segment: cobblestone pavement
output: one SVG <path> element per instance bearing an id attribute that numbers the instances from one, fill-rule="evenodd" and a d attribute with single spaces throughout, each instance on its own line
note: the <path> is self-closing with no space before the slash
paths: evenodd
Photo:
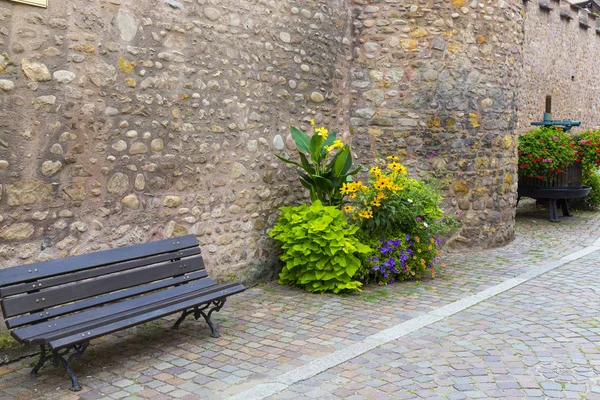
<path id="1" fill-rule="evenodd" d="M 56 399 L 143 398 L 226 399 L 269 382 L 286 373 L 294 374 L 316 361 L 329 359 L 345 349 L 368 342 L 371 336 L 503 283 L 549 261 L 586 249 L 591 253 L 453 315 L 423 327 L 408 335 L 378 347 L 271 395 L 271 399 L 312 397 L 364 399 L 395 398 L 600 398 L 600 384 L 597 380 L 600 351 L 596 345 L 600 331 L 599 300 L 600 285 L 595 283 L 594 269 L 600 259 L 600 247 L 590 248 L 600 236 L 600 214 L 581 212 L 557 225 L 547 222 L 547 210 L 537 211 L 530 202 L 521 207 L 517 221 L 517 239 L 507 247 L 479 252 L 449 254 L 444 257 L 448 265 L 435 280 L 402 283 L 385 287 L 370 287 L 358 296 L 312 295 L 296 289 L 270 284 L 252 289 L 231 298 L 216 318 L 221 337 L 213 340 L 202 322 L 187 321 L 179 331 L 168 330 L 171 320 L 166 319 L 93 341 L 91 348 L 74 367 L 85 390 L 76 394 L 68 391 L 68 379 L 61 369 L 50 366 L 35 380 L 28 376 L 33 357 L 0 367 L 0 399 Z"/>

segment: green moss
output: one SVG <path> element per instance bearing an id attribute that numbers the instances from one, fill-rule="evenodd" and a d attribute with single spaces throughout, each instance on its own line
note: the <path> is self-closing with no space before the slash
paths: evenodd
<path id="1" fill-rule="evenodd" d="M 22 347 L 21 346 L 21 345 L 13 339 L 9 332 L 4 332 L 0 333 L 0 350 L 10 350 L 14 349 Z"/>

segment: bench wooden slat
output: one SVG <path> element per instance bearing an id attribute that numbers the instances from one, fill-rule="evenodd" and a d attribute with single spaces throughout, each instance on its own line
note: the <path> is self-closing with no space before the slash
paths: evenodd
<path id="1" fill-rule="evenodd" d="M 207 273 L 204 269 L 200 271 L 188 274 L 189 278 L 182 276 L 169 279 L 127 289 L 107 294 L 54 308 L 47 309 L 42 312 L 23 315 L 12 318 L 6 321 L 7 327 L 11 329 L 25 325 L 42 321 L 59 316 L 84 310 L 93 307 L 136 296 L 156 290 L 207 277 Z"/>
<path id="2" fill-rule="evenodd" d="M 95 268 L 87 270 L 60 275 L 45 279 L 0 288 L 0 296 L 2 298 L 18 294 L 35 291 L 42 289 L 46 289 L 50 287 L 114 273 L 145 265 L 155 264 L 156 263 L 173 259 L 175 255 L 179 258 L 184 258 L 199 254 L 201 253 L 199 247 L 194 247 L 171 253 L 161 254 L 140 259 L 132 260 Z"/>
<path id="3" fill-rule="evenodd" d="M 174 262 L 157 264 L 146 268 L 139 268 L 129 272 L 125 272 L 101 278 L 79 282 L 26 295 L 13 297 L 3 300 L 1 304 L 4 315 L 8 317 L 39 310 L 74 301 L 139 285 L 195 271 L 204 269 L 204 264 L 201 256 L 197 256 Z"/>
<path id="4" fill-rule="evenodd" d="M 84 340 L 88 340 L 137 325 L 183 310 L 223 297 L 244 291 L 245 289 L 241 284 L 227 284 L 228 287 L 213 293 L 208 294 L 155 310 L 147 313 L 89 330 L 83 337 L 81 333 L 68 336 L 48 342 L 50 348 L 53 350 L 59 349 Z"/>
<path id="5" fill-rule="evenodd" d="M 180 237 L 137 245 L 107 250 L 88 254 L 15 267 L 0 270 L 0 286 L 7 286 L 50 277 L 61 274 L 69 273 L 119 262 L 127 261 L 159 254 L 172 252 L 200 245 L 194 234 Z"/>
<path id="6" fill-rule="evenodd" d="M 196 295 L 199 291 L 210 290 L 219 286 L 214 280 L 207 278 L 190 283 L 116 303 L 109 304 L 103 307 L 91 309 L 83 312 L 66 316 L 35 325 L 13 330 L 13 337 L 27 343 L 38 341 L 46 341 L 50 339 L 68 335 L 74 332 L 80 332 L 102 324 L 107 320 L 111 322 L 135 312 L 142 313 L 144 309 L 159 308 L 178 299 Z"/>

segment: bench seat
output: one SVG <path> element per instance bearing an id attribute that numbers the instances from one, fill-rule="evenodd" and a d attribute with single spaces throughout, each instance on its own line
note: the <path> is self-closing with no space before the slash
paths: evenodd
<path id="1" fill-rule="evenodd" d="M 183 312 L 173 326 L 176 330 L 182 321 L 192 313 L 196 320 L 203 316 L 215 338 L 218 334 L 210 318 L 212 313 L 220 310 L 228 296 L 245 291 L 244 285 L 234 283 L 220 284 L 208 277 L 195 236 L 190 235 L 179 238 L 116 249 L 58 260 L 0 270 L 0 306 L 11 334 L 19 343 L 40 345 L 41 352 L 40 360 L 31 372 L 34 377 L 47 360 L 51 360 L 65 368 L 73 383 L 72 390 L 82 390 L 69 364 L 73 358 L 83 354 L 90 340 L 175 313 Z M 74 352 L 68 360 L 63 357 L 70 352 Z"/>

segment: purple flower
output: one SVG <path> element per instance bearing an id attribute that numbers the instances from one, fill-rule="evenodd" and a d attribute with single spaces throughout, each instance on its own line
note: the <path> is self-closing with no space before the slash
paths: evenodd
<path id="1" fill-rule="evenodd" d="M 582 144 L 586 144 L 587 143 L 586 140 L 581 140 L 580 144 L 581 143 Z"/>
<path id="2" fill-rule="evenodd" d="M 431 152 L 432 155 L 436 155 L 436 152 L 434 151 Z"/>
<path id="3" fill-rule="evenodd" d="M 393 268 L 395 266 L 396 262 L 396 260 L 395 259 L 390 257 L 389 259 L 385 261 L 383 265 L 387 267 L 388 268 Z"/>
<path id="4" fill-rule="evenodd" d="M 419 217 L 416 218 L 417 221 L 421 221 L 422 219 Z"/>
<path id="5" fill-rule="evenodd" d="M 410 239 L 410 237 L 407 233 L 405 237 L 406 241 L 409 241 Z"/>
<path id="6" fill-rule="evenodd" d="M 554 136 L 553 139 L 555 141 L 559 140 L 558 136 Z"/>

